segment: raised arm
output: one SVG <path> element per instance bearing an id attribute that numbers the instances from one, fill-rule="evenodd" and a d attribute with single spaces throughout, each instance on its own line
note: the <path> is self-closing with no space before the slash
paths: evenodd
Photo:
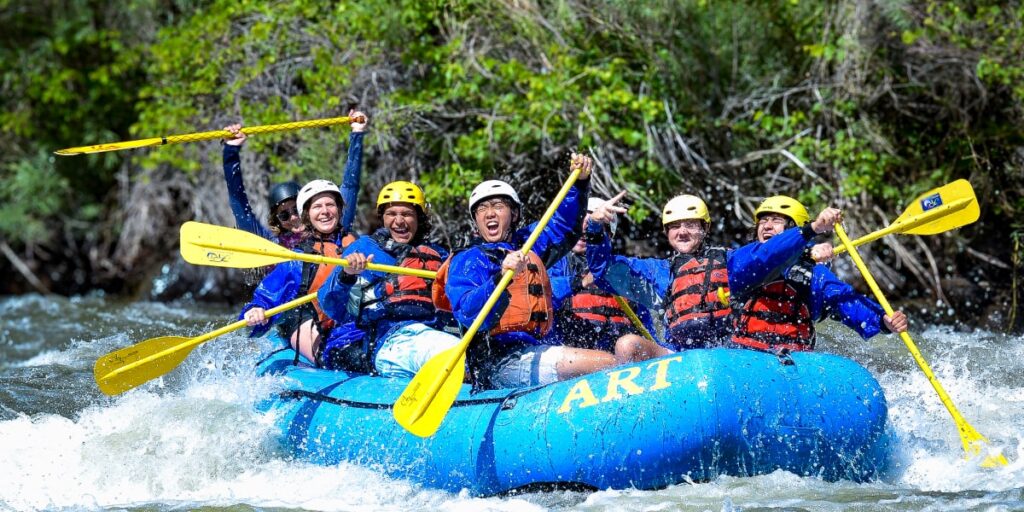
<path id="1" fill-rule="evenodd" d="M 344 230 L 350 230 L 356 214 L 361 178 L 363 139 L 367 125 L 369 120 L 365 113 L 353 110 L 349 112 L 349 117 L 355 119 L 360 117 L 365 121 L 352 123 L 345 169 L 340 190 L 344 201 L 344 209 L 342 213 L 341 224 Z"/>
<path id="2" fill-rule="evenodd" d="M 235 136 L 224 141 L 222 156 L 223 156 L 223 169 L 229 197 L 229 202 L 238 228 L 253 233 L 270 240 L 276 240 L 270 230 L 257 219 L 252 209 L 245 190 L 242 175 L 240 157 L 240 150 L 245 141 L 246 137 L 239 124 L 225 126 L 225 130 L 231 131 Z"/>

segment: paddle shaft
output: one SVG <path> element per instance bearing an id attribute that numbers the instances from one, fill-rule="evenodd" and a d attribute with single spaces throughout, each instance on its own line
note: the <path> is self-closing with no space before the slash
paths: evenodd
<path id="1" fill-rule="evenodd" d="M 988 441 L 979 433 L 963 418 L 919 351 L 909 334 L 905 331 L 900 333 L 901 338 L 918 365 L 924 373 L 958 426 L 963 449 L 969 457 L 980 453 L 979 443 Z M 874 279 L 866 265 L 841 225 L 837 223 L 835 228 L 836 233 L 849 252 L 852 259 L 867 283 L 873 294 L 887 315 L 892 316 L 894 311 Z"/>
<path id="2" fill-rule="evenodd" d="M 233 133 L 226 130 L 211 131 L 158 137 L 122 142 L 110 143 L 70 148 L 54 151 L 59 155 L 75 155 L 135 148 L 194 142 L 233 137 Z M 247 135 L 253 135 L 289 131 L 307 128 L 316 128 L 348 123 L 354 121 L 349 116 L 325 118 L 270 125 L 262 125 L 245 127 L 241 130 Z M 357 122 L 365 118 L 356 118 Z"/>
<path id="3" fill-rule="evenodd" d="M 450 358 L 439 376 L 432 381 L 422 399 L 419 400 L 409 422 L 412 423 L 421 418 L 451 373 L 456 364 L 462 364 L 463 356 L 472 340 L 502 294 L 514 277 L 515 271 L 510 269 L 505 271 L 500 281 L 469 328 L 464 334 L 460 343 L 452 352 L 455 356 Z M 520 250 L 523 254 L 527 255 L 565 197 L 578 178 L 580 170 L 576 169 L 570 175 Z M 404 391 L 400 400 L 410 399 Z"/>
<path id="4" fill-rule="evenodd" d="M 929 223 L 958 211 L 961 211 L 970 206 L 974 198 L 962 198 L 935 208 L 924 213 L 908 222 L 902 222 L 898 221 L 888 226 L 861 237 L 851 243 L 856 247 L 894 233 L 902 233 L 907 232 L 915 228 Z M 833 249 L 833 254 L 839 254 L 848 251 L 843 244 Z"/>
<path id="5" fill-rule="evenodd" d="M 633 324 L 647 340 L 654 342 L 655 341 L 653 336 L 645 326 L 638 316 L 628 303 L 622 296 L 616 295 L 615 300 Z"/>
<path id="6" fill-rule="evenodd" d="M 247 326 L 247 320 L 240 320 L 233 323 L 159 352 L 155 353 L 113 370 L 104 376 L 104 380 L 110 379 L 122 373 L 182 350 L 188 350 L 204 342 Z M 311 293 L 265 311 L 267 318 L 314 300 L 318 294 Z"/>
<path id="7" fill-rule="evenodd" d="M 201 241 L 189 241 L 192 245 L 210 249 L 232 251 L 253 254 L 270 257 L 279 257 L 281 261 L 294 260 L 320 264 L 349 266 L 349 262 L 344 259 L 287 251 L 276 252 L 272 254 L 263 249 L 225 244 L 220 242 L 214 243 L 209 243 Z M 374 271 L 406 275 L 432 279 L 436 279 L 436 272 L 432 271 L 391 265 L 368 263 L 366 269 Z"/>

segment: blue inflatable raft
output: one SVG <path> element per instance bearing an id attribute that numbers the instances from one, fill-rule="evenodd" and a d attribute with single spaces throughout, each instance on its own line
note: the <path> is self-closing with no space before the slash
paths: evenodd
<path id="1" fill-rule="evenodd" d="M 887 407 L 881 387 L 865 368 L 845 358 L 821 353 L 794 353 L 789 360 L 748 350 L 716 349 L 688 351 L 544 386 L 523 389 L 476 392 L 465 386 L 436 434 L 426 439 L 409 434 L 393 420 L 391 406 L 409 381 L 341 373 L 293 365 L 294 352 L 286 349 L 272 354 L 259 364 L 258 373 L 287 375 L 287 390 L 265 402 L 267 409 L 277 409 L 283 447 L 300 459 L 330 465 L 345 461 L 379 469 L 390 477 L 408 479 L 433 488 L 487 495 L 551 484 L 601 489 L 658 488 L 690 480 L 710 480 L 719 475 L 751 476 L 781 469 L 802 475 L 859 481 L 875 478 L 885 467 L 889 452 L 885 430 Z"/>

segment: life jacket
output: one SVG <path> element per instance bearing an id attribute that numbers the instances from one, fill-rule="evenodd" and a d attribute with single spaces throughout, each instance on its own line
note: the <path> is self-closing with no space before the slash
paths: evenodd
<path id="1" fill-rule="evenodd" d="M 718 300 L 717 291 L 720 287 L 728 290 L 728 280 L 726 251 L 721 248 L 706 248 L 699 255 L 689 254 L 679 254 L 672 259 L 670 265 L 672 281 L 668 289 L 664 303 L 666 304 L 665 318 L 670 338 L 694 337 L 694 335 L 715 337 L 722 332 L 716 333 L 714 329 L 687 329 L 698 324 L 709 326 L 716 323 L 727 325 L 727 318 L 732 312 L 731 308 Z M 716 343 L 717 339 L 688 340 L 692 343 L 698 341 L 697 345 Z M 679 332 L 680 336 L 672 336 L 673 332 Z"/>
<path id="2" fill-rule="evenodd" d="M 433 320 L 436 312 L 432 298 L 431 290 L 432 280 L 427 278 L 389 273 L 375 274 L 364 273 L 360 275 L 352 290 L 359 290 L 354 293 L 349 305 L 356 308 L 357 325 L 361 327 L 371 324 L 381 319 L 400 320 Z M 396 266 L 412 269 L 436 271 L 440 268 L 442 261 L 440 254 L 430 246 L 423 244 L 415 246 L 394 241 L 386 232 L 380 232 L 370 236 L 381 248 L 395 258 Z"/>
<path id="3" fill-rule="evenodd" d="M 281 333 L 286 339 L 290 338 L 292 332 L 307 318 L 312 318 L 317 322 L 321 335 L 326 337 L 328 331 L 335 326 L 336 322 L 324 312 L 319 303 L 318 298 L 284 314 L 286 319 L 281 325 Z M 341 258 L 341 254 L 346 247 L 357 239 L 353 233 L 346 231 L 339 234 L 340 246 L 334 242 L 321 240 L 314 237 L 308 237 L 297 246 L 304 254 L 313 254 L 333 258 Z M 317 292 L 326 282 L 336 265 L 309 263 L 303 262 L 302 271 L 299 296 Z"/>
<path id="4" fill-rule="evenodd" d="M 732 339 L 737 344 L 754 349 L 775 352 L 784 350 L 795 351 L 807 351 L 813 349 L 815 342 L 814 322 L 810 310 L 810 296 L 814 262 L 806 259 L 801 259 L 789 269 L 782 278 L 764 285 L 748 299 L 743 304 L 738 314 Z"/>
<path id="5" fill-rule="evenodd" d="M 553 316 L 552 289 L 544 263 L 535 252 L 529 251 L 526 271 L 516 274 L 506 290 L 510 295 L 509 304 L 502 313 L 497 323 L 488 333 L 493 336 L 511 332 L 525 332 L 539 338 L 548 334 L 553 326 Z M 432 292 L 435 307 L 443 311 L 452 312 L 452 305 L 444 290 L 453 253 L 439 268 L 433 285 Z M 500 265 L 507 253 L 504 248 L 480 248 L 492 262 Z"/>
<path id="6" fill-rule="evenodd" d="M 592 284 L 575 291 L 568 300 L 564 301 L 558 317 L 558 324 L 565 344 L 570 346 L 603 350 L 611 348 L 611 342 L 625 334 L 636 334 L 637 330 L 621 307 L 614 294 L 608 292 Z M 585 259 L 575 254 L 568 254 L 567 271 L 576 275 L 582 275 L 588 271 Z"/>

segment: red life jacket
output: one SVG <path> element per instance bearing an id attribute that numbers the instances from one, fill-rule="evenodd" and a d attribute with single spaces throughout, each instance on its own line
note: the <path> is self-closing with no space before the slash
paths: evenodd
<path id="1" fill-rule="evenodd" d="M 552 287 L 544 263 L 536 253 L 529 251 L 526 271 L 516 274 L 507 289 L 511 300 L 496 324 L 489 332 L 492 336 L 511 332 L 525 332 L 539 338 L 549 333 L 553 325 Z M 453 253 L 439 268 L 432 289 L 435 307 L 443 311 L 452 311 L 452 305 L 444 290 Z M 493 261 L 499 264 L 504 258 L 507 251 L 500 249 L 480 249 Z"/>
<path id="2" fill-rule="evenodd" d="M 690 322 L 701 319 L 722 321 L 731 314 L 732 310 L 728 305 L 724 305 L 718 300 L 717 291 L 720 286 L 727 291 L 729 286 L 728 277 L 726 251 L 720 248 L 706 248 L 699 256 L 692 254 L 679 254 L 671 260 L 671 274 L 673 278 L 666 301 L 666 323 L 669 330 L 680 329 Z"/>
<path id="3" fill-rule="evenodd" d="M 813 349 L 815 342 L 815 331 L 810 309 L 810 288 L 814 262 L 801 260 L 790 268 L 784 277 L 764 285 L 743 304 L 736 323 L 732 339 L 737 344 L 754 349 L 775 352 L 785 349 L 791 351 L 808 351 Z"/>
<path id="4" fill-rule="evenodd" d="M 362 276 L 357 282 L 362 288 L 359 317 L 361 325 L 382 318 L 397 320 L 416 319 L 432 319 L 436 313 L 431 291 L 433 280 L 421 277 L 386 273 L 372 282 L 367 282 Z M 395 257 L 397 266 L 413 269 L 436 271 L 441 267 L 442 259 L 439 253 L 428 245 L 414 246 L 395 242 L 387 236 L 378 237 L 374 235 L 374 239 L 382 249 Z"/>
<path id="5" fill-rule="evenodd" d="M 567 306 L 568 312 L 577 319 L 582 320 L 597 327 L 605 328 L 611 326 L 617 328 L 626 328 L 633 325 L 620 306 L 614 295 L 594 285 L 590 285 L 572 296 Z"/>

